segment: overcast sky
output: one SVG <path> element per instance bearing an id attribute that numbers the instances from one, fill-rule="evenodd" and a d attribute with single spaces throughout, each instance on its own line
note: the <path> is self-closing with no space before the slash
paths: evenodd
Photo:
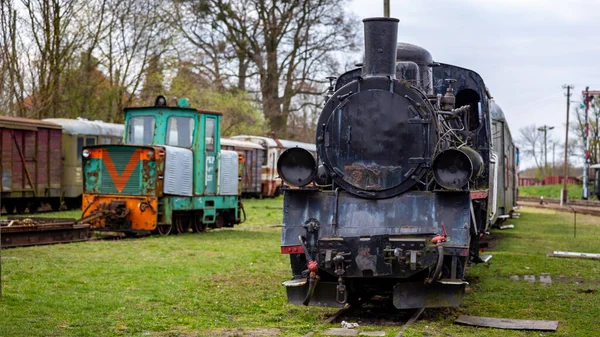
<path id="1" fill-rule="evenodd" d="M 481 75 L 495 100 L 503 108 L 514 138 L 519 136 L 519 128 L 531 124 L 556 126 L 551 132 L 563 142 L 565 137 L 566 99 L 562 84 L 574 84 L 575 88 L 571 106 L 579 105 L 581 91 L 589 84 L 591 90 L 600 90 L 600 1 L 560 0 L 391 0 L 391 16 L 400 19 L 398 40 L 419 45 L 429 50 L 435 61 L 453 64 L 474 70 Z M 349 9 L 361 19 L 383 15 L 383 0 L 353 0 Z M 533 162 L 523 157 L 522 166 L 532 166 Z M 549 162 L 552 154 L 549 148 Z"/>

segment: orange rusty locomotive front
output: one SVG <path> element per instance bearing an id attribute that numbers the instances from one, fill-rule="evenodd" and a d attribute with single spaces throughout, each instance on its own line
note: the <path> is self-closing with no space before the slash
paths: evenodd
<path id="1" fill-rule="evenodd" d="M 162 176 L 164 168 L 164 151 L 161 147 L 129 145 L 102 145 L 84 149 L 84 191 L 82 203 L 83 217 L 94 228 L 108 230 L 128 231 L 132 232 L 141 231 L 151 231 L 156 229 L 158 217 L 158 200 L 162 193 Z"/>

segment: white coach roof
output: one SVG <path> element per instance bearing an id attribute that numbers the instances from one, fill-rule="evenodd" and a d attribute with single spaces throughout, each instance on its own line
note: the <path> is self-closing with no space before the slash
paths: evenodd
<path id="1" fill-rule="evenodd" d="M 82 118 L 73 119 L 61 118 L 50 118 L 46 119 L 43 119 L 43 121 L 51 122 L 62 126 L 63 130 L 68 134 L 75 135 L 92 135 L 107 136 L 122 137 L 124 133 L 124 125 L 122 124 L 107 123 L 100 120 L 92 121 Z"/>
<path id="2" fill-rule="evenodd" d="M 280 147 L 286 149 L 296 147 L 300 147 L 312 152 L 316 152 L 316 146 L 313 144 L 281 139 L 275 139 L 266 137 L 258 136 L 240 135 L 231 137 L 231 139 L 248 141 L 263 145 L 269 147 Z"/>

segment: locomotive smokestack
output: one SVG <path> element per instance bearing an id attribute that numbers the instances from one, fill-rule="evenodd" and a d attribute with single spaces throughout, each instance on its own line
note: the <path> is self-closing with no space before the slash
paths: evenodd
<path id="1" fill-rule="evenodd" d="M 390 76 L 395 79 L 396 57 L 397 49 L 396 45 L 397 41 L 397 31 L 399 19 L 394 18 L 368 18 L 363 20 L 364 26 L 365 54 L 362 71 L 363 77 L 374 76 Z"/>

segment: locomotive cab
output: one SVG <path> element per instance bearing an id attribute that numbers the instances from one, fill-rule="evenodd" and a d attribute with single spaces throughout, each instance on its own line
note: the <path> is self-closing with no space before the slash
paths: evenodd
<path id="1" fill-rule="evenodd" d="M 82 221 L 90 222 L 94 228 L 131 233 L 153 231 L 163 234 L 174 232 L 184 233 L 190 230 L 202 231 L 208 226 L 220 227 L 226 225 L 232 225 L 239 222 L 238 203 L 238 154 L 234 151 L 220 150 L 219 126 L 221 116 L 220 112 L 191 109 L 184 100 L 179 106 L 167 106 L 164 97 L 158 96 L 155 106 L 125 109 L 125 132 L 123 145 L 105 145 L 86 147 L 83 151 L 84 188 Z"/>

